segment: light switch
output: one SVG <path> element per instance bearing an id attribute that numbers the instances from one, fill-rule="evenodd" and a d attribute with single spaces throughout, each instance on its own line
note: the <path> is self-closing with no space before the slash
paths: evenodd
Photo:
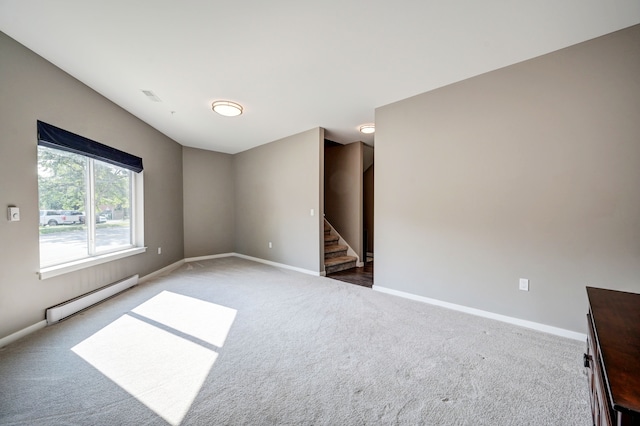
<path id="1" fill-rule="evenodd" d="M 8 207 L 8 220 L 11 221 L 19 221 L 20 219 L 20 215 L 19 208 L 17 207 Z"/>

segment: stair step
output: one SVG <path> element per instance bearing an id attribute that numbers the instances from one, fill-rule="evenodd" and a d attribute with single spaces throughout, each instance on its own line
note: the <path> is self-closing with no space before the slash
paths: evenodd
<path id="1" fill-rule="evenodd" d="M 345 256 L 347 255 L 348 247 L 345 245 L 334 244 L 332 245 L 326 245 L 324 251 L 325 255 L 325 259 L 340 257 Z"/>
<path id="2" fill-rule="evenodd" d="M 348 250 L 348 246 L 344 245 L 336 244 L 332 244 L 334 245 L 329 245 L 325 246 L 325 251 L 324 249 L 325 254 L 339 252 L 344 250 Z"/>
<path id="3" fill-rule="evenodd" d="M 326 232 L 330 232 L 331 230 L 331 226 L 329 225 L 325 222 L 324 225 L 324 230 L 325 234 Z"/>
<path id="4" fill-rule="evenodd" d="M 333 245 L 336 244 L 339 239 L 339 237 L 334 235 L 326 235 L 324 236 L 325 246 L 329 245 Z"/>
<path id="5" fill-rule="evenodd" d="M 352 256 L 340 256 L 342 257 L 331 258 L 325 260 L 325 271 L 327 275 L 333 273 L 357 267 L 356 266 L 356 257 Z"/>

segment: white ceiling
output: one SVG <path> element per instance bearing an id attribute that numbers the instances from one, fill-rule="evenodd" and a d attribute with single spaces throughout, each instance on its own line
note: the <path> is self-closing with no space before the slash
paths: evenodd
<path id="1" fill-rule="evenodd" d="M 358 125 L 374 121 L 375 108 L 461 80 L 640 23 L 640 0 L 487 0 L 483 1 L 299 0 L 256 0 L 234 1 L 194 0 L 121 0 L 99 1 L 77 0 L 0 0 L 0 29 L 13 38 L 182 145 L 230 153 L 235 153 L 318 126 L 326 128 L 326 138 L 345 143 L 361 140 L 373 145 L 373 137 L 357 133 Z M 218 99 L 233 100 L 244 105 L 245 114 L 234 118 L 221 117 L 211 111 L 211 102 Z M 140 90 L 152 90 L 162 102 L 151 102 Z"/>

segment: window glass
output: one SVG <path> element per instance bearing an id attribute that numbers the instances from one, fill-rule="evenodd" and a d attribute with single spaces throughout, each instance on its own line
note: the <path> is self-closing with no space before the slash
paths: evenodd
<path id="1" fill-rule="evenodd" d="M 87 161 L 84 156 L 39 146 L 38 151 L 38 183 L 40 211 L 40 266 L 50 266 L 82 258 L 88 256 L 88 243 L 86 227 L 82 226 L 84 219 L 83 215 L 75 216 L 67 215 L 63 208 L 81 212 L 85 210 L 87 194 L 86 178 L 87 170 Z"/>
<path id="2" fill-rule="evenodd" d="M 95 196 L 96 223 L 95 240 L 96 252 L 112 251 L 116 249 L 129 247 L 131 243 L 131 223 L 130 218 L 131 194 L 131 171 L 99 161 L 94 160 Z"/>

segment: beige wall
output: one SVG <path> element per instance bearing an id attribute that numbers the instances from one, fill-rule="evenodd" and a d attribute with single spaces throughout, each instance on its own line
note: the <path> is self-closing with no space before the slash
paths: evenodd
<path id="1" fill-rule="evenodd" d="M 377 109 L 376 114 L 376 177 L 375 198 L 376 220 L 376 285 L 585 333 L 586 285 L 640 292 L 640 48 L 640 25 L 606 36 Z M 530 278 L 530 292 L 518 291 L 518 278 Z"/>
<path id="2" fill-rule="evenodd" d="M 355 142 L 350 144 L 341 146 L 328 146 L 325 150 L 325 174 L 324 178 L 325 198 L 325 214 L 327 219 L 358 255 L 362 261 L 364 259 L 362 250 L 363 220 L 363 142 Z"/>
<path id="3" fill-rule="evenodd" d="M 234 190 L 233 159 L 232 155 L 193 148 L 183 147 L 183 181 L 184 215 L 184 249 L 186 258 L 234 252 Z"/>
<path id="4" fill-rule="evenodd" d="M 158 132 L 5 35 L 0 33 L 0 170 L 0 205 L 4 211 L 9 204 L 20 207 L 21 222 L 9 222 L 4 218 L 0 222 L 0 338 L 43 320 L 46 308 L 127 276 L 137 273 L 145 275 L 183 258 L 182 162 L 175 159 L 181 157 L 181 146 Z M 76 272 L 41 281 L 36 274 L 39 269 L 37 158 L 36 120 L 41 120 L 143 158 L 145 190 L 145 242 L 149 249 L 146 253 Z M 162 255 L 157 255 L 157 247 L 162 247 Z"/>
<path id="5" fill-rule="evenodd" d="M 317 128 L 273 142 L 234 155 L 235 197 L 235 252 L 316 272 L 320 272 L 321 205 L 319 194 L 321 186 L 321 148 L 324 138 L 323 129 Z M 267 248 L 270 240 L 274 248 Z M 310 209 L 314 209 L 314 216 L 310 215 Z"/>

